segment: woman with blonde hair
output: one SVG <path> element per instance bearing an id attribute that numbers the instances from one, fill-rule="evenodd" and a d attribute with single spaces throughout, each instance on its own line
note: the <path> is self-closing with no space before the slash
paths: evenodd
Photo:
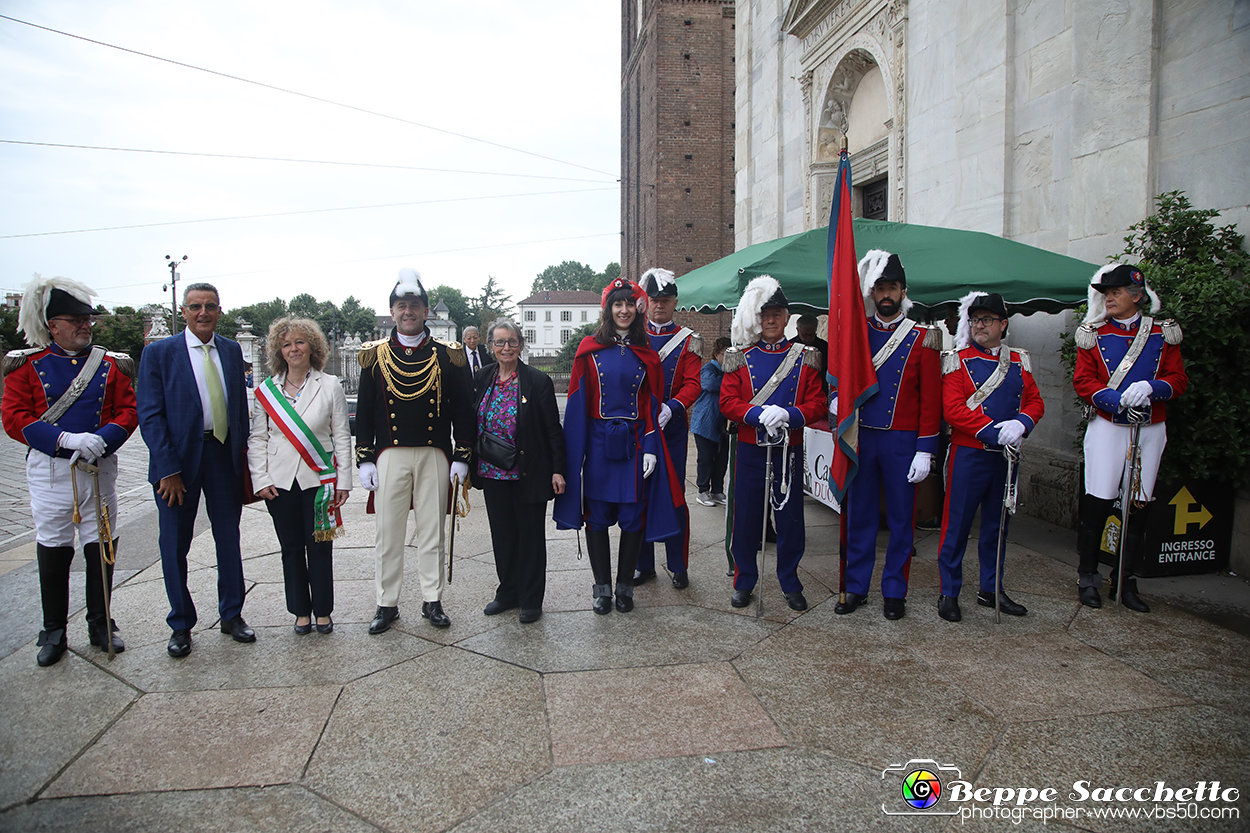
<path id="1" fill-rule="evenodd" d="M 248 463 L 255 494 L 266 499 L 281 549 L 288 612 L 295 616 L 295 634 L 308 634 L 314 628 L 326 635 L 334 630 L 331 615 L 333 608 L 332 541 L 342 527 L 339 509 L 347 500 L 351 484 L 351 443 L 345 394 L 338 378 L 321 372 L 329 352 L 324 334 L 313 320 L 285 316 L 270 325 L 267 341 L 271 377 L 258 387 L 248 446 Z"/>

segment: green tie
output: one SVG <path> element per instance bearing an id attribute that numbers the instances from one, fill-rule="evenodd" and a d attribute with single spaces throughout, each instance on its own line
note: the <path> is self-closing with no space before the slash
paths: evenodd
<path id="1" fill-rule="evenodd" d="M 212 359 L 211 345 L 202 343 L 205 361 L 205 373 L 213 422 L 213 435 L 220 442 L 224 444 L 228 431 L 227 411 L 222 380 L 215 363 Z"/>

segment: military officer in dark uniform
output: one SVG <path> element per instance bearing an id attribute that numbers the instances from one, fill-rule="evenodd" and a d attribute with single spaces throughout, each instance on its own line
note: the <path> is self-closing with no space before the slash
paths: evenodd
<path id="1" fill-rule="evenodd" d="M 761 543 L 768 457 L 772 457 L 773 481 L 769 498 L 777 536 L 777 576 L 789 608 L 800 612 L 808 607 L 796 569 L 805 549 L 802 479 L 802 428 L 828 413 L 820 382 L 821 357 L 817 348 L 790 341 L 783 334 L 789 318 L 788 301 L 777 280 L 765 274 L 749 282 L 736 311 L 730 333 L 735 343 L 748 347 L 727 349 L 723 361 L 725 372 L 721 388 L 721 410 L 730 421 L 740 424 L 733 476 L 732 549 L 735 563 L 733 607 L 747 607 L 759 576 L 757 553 Z"/>
<path id="2" fill-rule="evenodd" d="M 1125 535 L 1125 581 L 1118 597 L 1125 607 L 1138 612 L 1149 612 L 1149 607 L 1138 595 L 1134 571 L 1143 543 L 1153 490 L 1166 440 L 1166 402 L 1183 394 L 1189 381 L 1178 349 L 1183 336 L 1175 320 L 1156 322 L 1147 314 L 1159 311 L 1160 299 L 1146 284 L 1140 268 L 1124 264 L 1108 264 L 1093 276 L 1088 294 L 1090 311 L 1075 335 L 1078 350 L 1073 382 L 1077 394 L 1097 411 L 1087 425 L 1084 442 L 1085 480 L 1078 525 L 1078 593 L 1081 604 L 1100 608 L 1099 551 L 1118 551 L 1118 537 L 1113 544 L 1103 532 L 1109 516 L 1115 514 L 1114 502 L 1129 490 L 1125 483 L 1130 431 L 1129 409 L 1144 413 L 1139 435 L 1141 469 L 1140 488 L 1129 498 L 1134 501 Z M 1116 596 L 1117 571 L 1112 570 L 1112 597 Z"/>
<path id="3" fill-rule="evenodd" d="M 684 484 L 689 436 L 688 411 L 701 394 L 702 338 L 687 327 L 679 327 L 673 319 L 678 295 L 675 279 L 671 271 L 654 268 L 644 273 L 639 283 L 648 298 L 646 329 L 650 346 L 659 356 L 664 373 L 664 386 L 657 420 L 678 477 Z M 680 511 L 682 532 L 664 541 L 667 566 L 673 586 L 679 589 L 688 587 L 689 539 L 689 510 L 684 506 Z M 635 586 L 655 578 L 655 543 L 644 542 L 639 553 Z"/>
<path id="4" fill-rule="evenodd" d="M 28 447 L 26 466 L 32 513 L 36 529 L 36 547 L 45 627 L 39 637 L 38 665 L 54 665 L 66 651 L 70 569 L 74 553 L 75 527 L 82 544 L 86 571 L 86 617 L 90 643 L 107 651 L 111 640 L 114 652 L 125 650 L 115 624 L 106 614 L 107 598 L 112 594 L 113 556 L 117 541 L 97 513 L 97 500 L 115 522 L 117 515 L 117 451 L 138 426 L 133 386 L 134 362 L 128 355 L 90 345 L 97 311 L 89 303 L 95 292 L 80 283 L 61 277 L 46 279 L 37 277 L 24 289 L 18 325 L 33 348 L 9 352 L 4 360 L 3 424 L 7 435 Z M 78 460 L 98 467 L 98 479 L 79 465 Z"/>
<path id="5" fill-rule="evenodd" d="M 441 629 L 451 624 L 440 603 L 445 579 L 444 539 L 450 480 L 465 483 L 476 431 L 472 386 L 465 353 L 459 344 L 436 341 L 425 324 L 429 309 L 427 295 L 415 270 L 404 268 L 388 300 L 395 326 L 388 339 L 364 344 L 357 358 L 362 368 L 356 421 L 357 461 L 361 486 L 373 492 L 376 529 L 375 559 L 377 610 L 369 629 L 372 634 L 384 633 L 398 616 L 407 518 L 410 506 L 416 511 L 417 563 L 423 601 L 422 616 Z"/>

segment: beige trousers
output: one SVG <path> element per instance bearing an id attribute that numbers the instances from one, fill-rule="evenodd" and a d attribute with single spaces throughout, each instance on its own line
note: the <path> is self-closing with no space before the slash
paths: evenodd
<path id="1" fill-rule="evenodd" d="M 410 503 L 415 512 L 416 528 L 417 569 L 423 602 L 440 601 L 445 575 L 444 535 L 449 485 L 450 463 L 444 452 L 433 448 L 400 447 L 383 450 L 377 461 L 379 484 L 375 497 L 375 564 L 377 605 L 397 608 L 402 584 L 407 523 Z"/>

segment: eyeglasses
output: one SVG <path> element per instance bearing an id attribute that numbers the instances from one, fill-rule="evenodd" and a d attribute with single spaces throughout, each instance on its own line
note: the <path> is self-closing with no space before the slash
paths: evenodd
<path id="1" fill-rule="evenodd" d="M 97 322 L 96 316 L 57 316 L 47 320 L 52 321 L 63 321 L 75 328 L 80 328 L 88 325 L 92 327 L 96 326 Z"/>
<path id="2" fill-rule="evenodd" d="M 495 339 L 492 343 L 494 347 L 499 348 L 510 347 L 515 348 L 519 347 L 519 340 L 515 339 L 510 339 L 506 340 L 500 339 Z"/>
<path id="3" fill-rule="evenodd" d="M 220 308 L 219 304 L 212 302 L 202 303 L 197 303 L 185 304 L 184 308 L 194 313 L 198 313 L 202 309 L 210 313 L 217 312 Z"/>
<path id="4" fill-rule="evenodd" d="M 984 327 L 988 327 L 994 323 L 1005 320 L 1001 318 L 992 316 L 983 316 L 970 318 L 970 323 L 973 325 L 978 325 Z"/>

